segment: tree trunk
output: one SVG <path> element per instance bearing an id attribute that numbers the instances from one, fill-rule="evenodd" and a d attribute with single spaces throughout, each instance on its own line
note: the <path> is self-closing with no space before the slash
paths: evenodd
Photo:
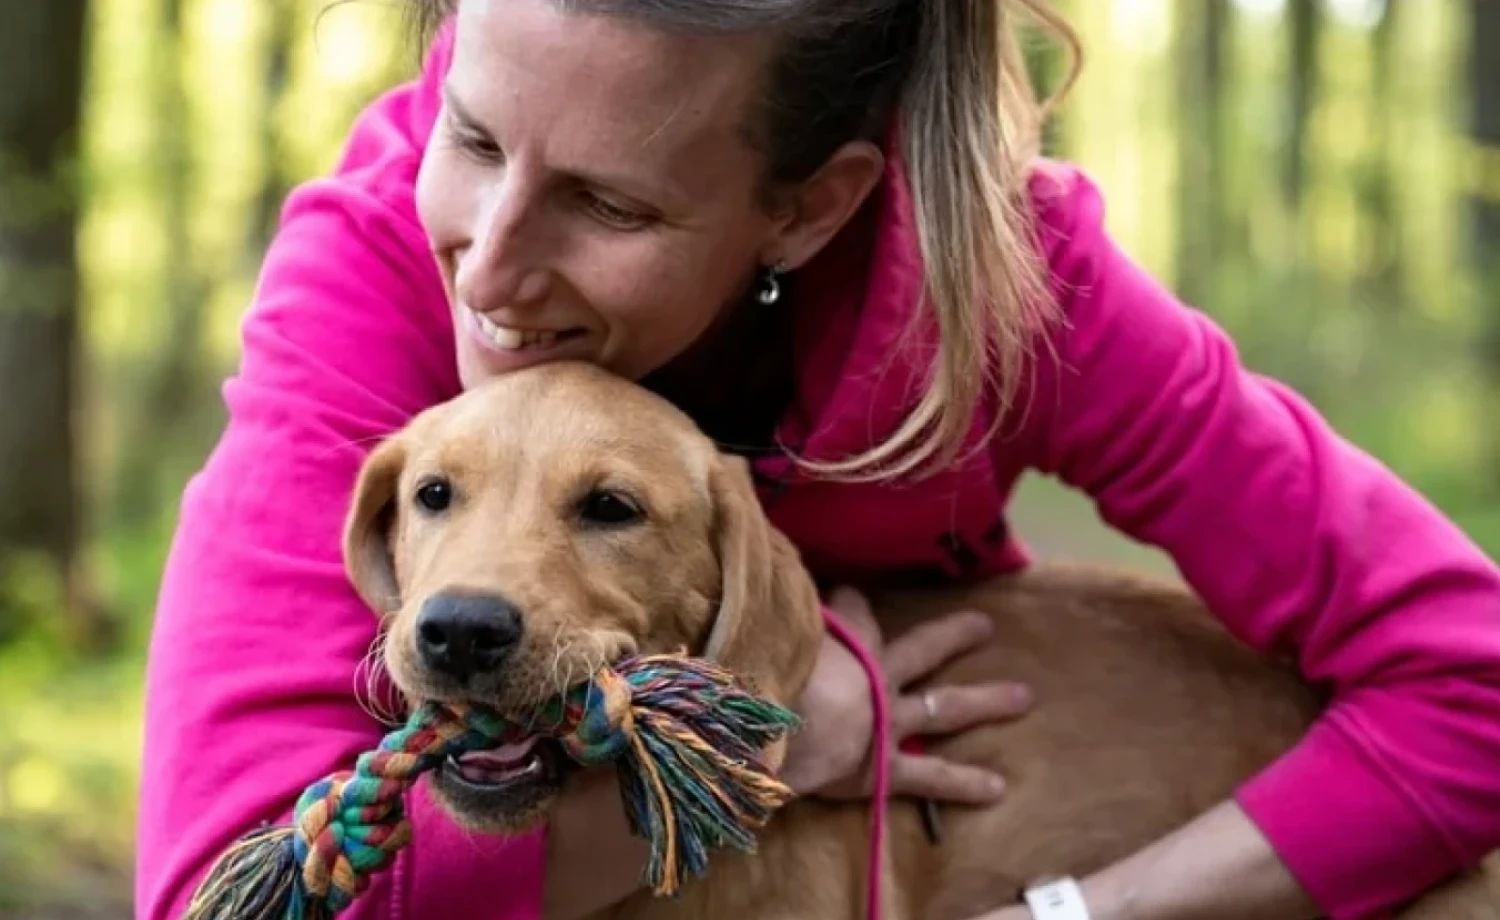
<path id="1" fill-rule="evenodd" d="M 0 3 L 0 128 L 0 391 L 5 403 L 0 415 L 0 563 L 31 550 L 55 566 L 60 585 L 70 586 L 80 532 L 77 444 L 74 423 L 78 347 L 79 277 L 75 245 L 80 193 L 79 142 L 86 49 L 86 0 L 6 0 Z M 77 632 L 89 633 L 89 623 L 74 623 Z M 69 603 L 75 615 L 85 607 Z"/>
<path id="2" fill-rule="evenodd" d="M 254 215 L 247 254 L 257 266 L 277 228 L 280 212 L 292 184 L 285 171 L 283 146 L 275 117 L 276 108 L 288 90 L 292 48 L 296 38 L 297 5 L 289 0 L 269 0 L 270 25 L 264 75 L 265 105 L 261 143 L 265 169 Z"/>
<path id="3" fill-rule="evenodd" d="M 1486 163 L 1500 163 L 1500 3 L 1495 0 L 1471 0 L 1470 47 L 1468 69 L 1468 89 L 1470 104 L 1470 131 L 1473 144 Z M 1474 189 L 1469 201 L 1471 250 L 1474 277 L 1480 286 L 1479 308 L 1485 311 L 1485 334 L 1480 359 L 1492 387 L 1492 393 L 1500 393 L 1500 304 L 1496 304 L 1496 295 L 1500 293 L 1500 192 L 1493 180 L 1497 170 L 1487 169 L 1480 173 L 1487 179 Z M 1494 468 L 1500 468 L 1500 434 L 1494 434 L 1492 425 L 1490 452 Z"/>
<path id="4" fill-rule="evenodd" d="M 1500 4 L 1490 0 L 1471 0 L 1471 50 L 1469 56 L 1469 90 L 1471 110 L 1471 135 L 1476 146 L 1493 160 L 1500 157 Z M 1492 188 L 1474 195 L 1471 200 L 1472 234 L 1478 268 L 1493 279 L 1500 259 L 1500 201 Z"/>
<path id="5" fill-rule="evenodd" d="M 155 43 L 155 85 L 153 89 L 157 130 L 155 162 L 159 165 L 164 210 L 162 228 L 169 252 L 173 253 L 162 299 L 166 330 L 151 366 L 147 367 L 139 393 L 131 400 L 130 436 L 125 438 L 116 475 L 122 487 L 117 488 L 116 515 L 127 528 L 143 527 L 158 512 L 170 470 L 163 468 L 162 457 L 176 447 L 181 429 L 192 417 L 201 374 L 201 348 L 209 287 L 190 237 L 193 179 L 188 94 L 183 75 L 183 0 L 163 0 Z"/>
<path id="6" fill-rule="evenodd" d="M 1288 95 L 1288 131 L 1281 171 L 1284 199 L 1294 214 L 1300 210 L 1306 186 L 1307 142 L 1308 126 L 1314 102 L 1318 76 L 1318 52 L 1321 23 L 1320 5 L 1310 0 L 1294 0 L 1289 4 L 1290 16 L 1289 37 L 1290 41 Z"/>
<path id="7" fill-rule="evenodd" d="M 1399 237 L 1400 219 L 1396 191 L 1394 112 L 1399 103 L 1392 92 L 1393 46 L 1397 30 L 1398 14 L 1403 0 L 1387 0 L 1386 9 L 1372 36 L 1372 85 L 1369 99 L 1370 113 L 1374 128 L 1374 137 L 1360 181 L 1360 196 L 1374 234 L 1374 250 L 1366 281 L 1374 295 L 1373 301 L 1391 310 L 1399 307 L 1402 284 L 1402 250 Z"/>
<path id="8" fill-rule="evenodd" d="M 1223 110 L 1228 60 L 1229 0 L 1197 0 L 1179 5 L 1177 94 L 1180 116 L 1178 135 L 1179 172 L 1176 289 L 1189 302 L 1202 304 L 1209 298 L 1212 279 L 1222 247 L 1220 238 L 1224 227 L 1223 195 L 1226 163 Z"/>

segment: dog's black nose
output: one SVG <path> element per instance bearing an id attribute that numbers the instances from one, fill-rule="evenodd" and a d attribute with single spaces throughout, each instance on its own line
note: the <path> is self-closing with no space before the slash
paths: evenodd
<path id="1" fill-rule="evenodd" d="M 497 668 L 521 640 L 523 629 L 520 613 L 514 605 L 499 595 L 450 592 L 431 596 L 423 604 L 416 623 L 418 652 L 426 666 L 460 681 Z"/>

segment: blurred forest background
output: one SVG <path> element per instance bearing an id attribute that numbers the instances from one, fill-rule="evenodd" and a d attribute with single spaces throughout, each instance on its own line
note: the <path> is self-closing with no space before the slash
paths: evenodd
<path id="1" fill-rule="evenodd" d="M 417 50 L 406 43 L 399 0 L 8 0 L 0 5 L 0 452 L 0 918 L 120 917 L 128 913 L 143 649 L 180 489 L 217 438 L 222 419 L 218 385 L 236 366 L 239 320 L 252 292 L 260 256 L 289 186 L 329 168 L 355 112 L 377 92 L 413 74 Z M 1234 332 L 1250 365 L 1298 386 L 1347 434 L 1415 484 L 1495 554 L 1500 546 L 1500 0 L 1060 0 L 1088 46 L 1087 68 L 1053 128 L 1052 153 L 1081 162 L 1104 186 L 1112 231 L 1136 256 Z M 1104 532 L 1086 503 L 1042 481 L 1023 491 L 1019 527 L 1044 552 L 1169 568 L 1159 556 Z M 1032 50 L 1039 78 L 1053 84 L 1061 61 L 1041 43 Z"/>

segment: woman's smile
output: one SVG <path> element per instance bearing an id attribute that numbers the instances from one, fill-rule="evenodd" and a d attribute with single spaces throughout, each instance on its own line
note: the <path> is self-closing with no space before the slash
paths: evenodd
<path id="1" fill-rule="evenodd" d="M 489 372 L 498 374 L 552 360 L 590 357 L 590 330 L 578 326 L 559 328 L 525 328 L 501 324 L 476 311 L 461 309 L 463 326 L 472 349 Z"/>

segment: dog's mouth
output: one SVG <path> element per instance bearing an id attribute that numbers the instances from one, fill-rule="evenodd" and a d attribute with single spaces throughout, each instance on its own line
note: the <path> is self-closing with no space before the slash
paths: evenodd
<path id="1" fill-rule="evenodd" d="M 435 790 L 460 820 L 477 826 L 518 827 L 529 823 L 545 810 L 575 767 L 556 740 L 541 736 L 531 737 L 495 748 L 450 756 L 433 777 Z"/>
<path id="2" fill-rule="evenodd" d="M 443 768 L 453 774 L 454 779 L 477 792 L 496 792 L 545 780 L 559 771 L 549 762 L 548 746 L 556 747 L 555 743 L 537 736 L 532 736 L 521 741 L 504 745 L 497 748 L 449 756 Z"/>

